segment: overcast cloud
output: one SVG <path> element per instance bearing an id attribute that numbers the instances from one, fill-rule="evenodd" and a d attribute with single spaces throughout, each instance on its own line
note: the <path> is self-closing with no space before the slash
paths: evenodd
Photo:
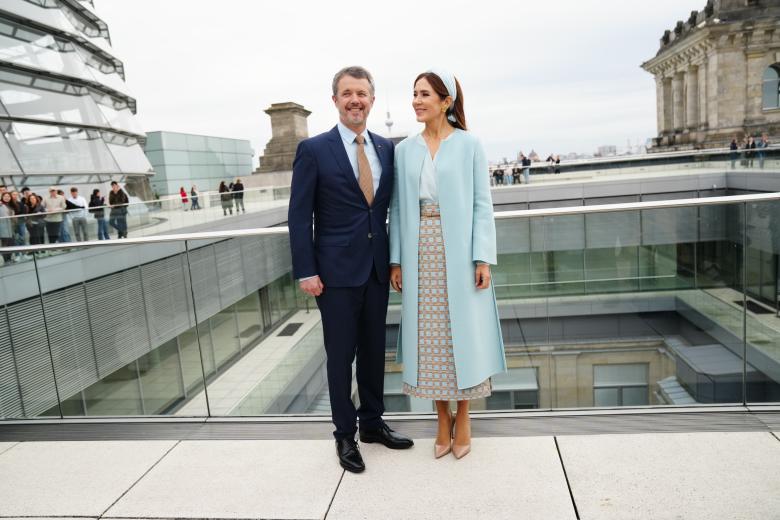
<path id="1" fill-rule="evenodd" d="M 481 138 L 491 160 L 515 156 L 518 150 L 546 153 L 593 152 L 599 144 L 632 145 L 656 134 L 654 78 L 638 67 L 656 54 L 662 32 L 704 5 L 706 0 L 549 0 L 545 2 L 471 1 L 427 2 L 400 0 L 389 2 L 308 2 L 292 0 L 95 0 L 97 10 L 109 26 L 116 55 L 125 63 L 128 83 L 138 101 L 138 115 L 145 131 L 163 130 L 248 139 L 259 156 L 271 135 L 270 120 L 262 111 L 274 102 L 295 101 L 313 112 L 308 120 L 310 136 L 330 129 L 338 118 L 329 96 L 332 76 L 342 65 L 361 64 L 374 73 L 378 96 L 369 120 L 369 129 L 386 136 L 385 118 L 388 108 L 394 121 L 393 136 L 420 131 L 410 106 L 413 78 L 432 65 L 450 68 L 462 83 L 469 128 Z"/>

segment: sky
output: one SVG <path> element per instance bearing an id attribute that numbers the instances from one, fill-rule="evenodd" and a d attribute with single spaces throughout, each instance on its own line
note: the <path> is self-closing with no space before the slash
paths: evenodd
<path id="1" fill-rule="evenodd" d="M 412 83 L 417 74 L 435 66 L 451 70 L 462 84 L 468 128 L 479 137 L 493 162 L 535 149 L 540 154 L 592 153 L 601 145 L 633 146 L 656 135 L 655 80 L 639 66 L 657 53 L 662 32 L 707 3 L 703 0 L 548 0 L 544 2 L 490 0 L 435 2 L 396 0 L 392 2 L 335 2 L 286 0 L 95 0 L 96 10 L 109 26 L 114 52 L 124 64 L 128 84 L 137 101 L 139 119 L 145 131 L 173 131 L 251 140 L 257 158 L 271 136 L 270 118 L 262 111 L 273 103 L 295 101 L 313 112 L 308 119 L 309 136 L 328 131 L 339 119 L 331 99 L 331 77 L 343 66 L 359 64 L 371 71 L 377 84 L 376 99 L 368 124 L 370 130 L 387 136 L 386 113 L 391 112 L 393 136 L 420 132 L 411 107 Z"/>

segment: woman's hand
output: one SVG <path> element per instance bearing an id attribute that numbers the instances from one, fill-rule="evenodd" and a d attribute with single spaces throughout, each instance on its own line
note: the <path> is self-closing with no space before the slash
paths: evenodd
<path id="1" fill-rule="evenodd" d="M 476 265 L 475 273 L 476 289 L 485 289 L 490 286 L 491 278 L 490 268 L 489 264 L 480 263 Z"/>
<path id="2" fill-rule="evenodd" d="M 401 267 L 397 265 L 392 265 L 390 268 L 390 283 L 393 289 L 398 292 L 402 292 L 402 274 Z"/>

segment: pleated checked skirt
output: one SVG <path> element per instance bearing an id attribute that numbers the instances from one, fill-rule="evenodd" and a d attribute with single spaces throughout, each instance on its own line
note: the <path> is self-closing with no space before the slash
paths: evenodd
<path id="1" fill-rule="evenodd" d="M 438 400 L 468 400 L 488 397 L 491 393 L 491 383 L 489 379 L 476 386 L 458 390 L 456 368 L 454 358 L 448 300 L 446 272 L 446 262 L 439 207 L 434 203 L 421 203 L 421 218 L 418 249 L 418 360 L 417 387 L 404 383 L 403 392 L 414 397 Z"/>

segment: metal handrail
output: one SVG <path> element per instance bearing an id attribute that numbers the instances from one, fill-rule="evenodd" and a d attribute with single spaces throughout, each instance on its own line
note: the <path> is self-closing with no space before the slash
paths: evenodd
<path id="1" fill-rule="evenodd" d="M 710 197 L 597 205 L 505 211 L 495 212 L 494 217 L 497 221 L 510 219 L 550 217 L 585 214 L 609 213 L 638 210 L 664 209 L 746 203 L 753 203 L 780 200 L 780 192 L 730 196 Z M 64 249 L 135 245 L 193 240 L 211 240 L 256 236 L 280 236 L 289 234 L 288 226 L 267 228 L 253 228 L 237 230 L 173 234 L 112 240 L 61 243 L 6 247 L 0 247 L 0 253 L 26 253 Z"/>

